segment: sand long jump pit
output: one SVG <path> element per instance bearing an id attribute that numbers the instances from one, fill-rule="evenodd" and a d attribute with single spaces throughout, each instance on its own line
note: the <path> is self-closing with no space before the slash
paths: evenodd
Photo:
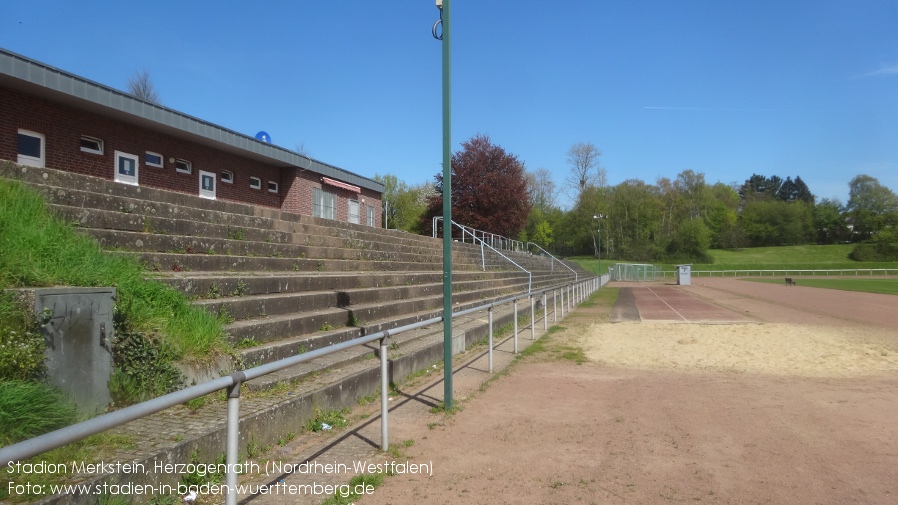
<path id="1" fill-rule="evenodd" d="M 700 369 L 810 376 L 835 376 L 842 377 L 898 371 L 898 297 L 764 284 L 735 280 L 707 279 L 694 286 L 685 287 L 661 285 L 623 286 L 611 315 L 613 328 L 597 324 L 580 336 L 579 341 L 590 358 L 598 362 L 641 368 Z M 852 310 L 852 305 L 865 310 Z"/>
<path id="2" fill-rule="evenodd" d="M 368 504 L 455 503 L 661 504 L 665 503 L 786 504 L 898 504 L 898 297 L 756 283 L 732 279 L 693 279 L 693 286 L 623 285 L 646 292 L 629 292 L 629 316 L 611 324 L 608 309 L 582 306 L 559 323 L 566 328 L 549 336 L 546 346 L 581 346 L 589 360 L 581 365 L 537 355 L 476 396 L 451 418 L 434 417 L 430 429 L 412 429 L 397 436 L 415 441 L 406 451 L 411 460 L 434 461 L 434 475 L 428 479 L 391 477 Z M 652 320 L 652 310 L 663 315 Z"/>

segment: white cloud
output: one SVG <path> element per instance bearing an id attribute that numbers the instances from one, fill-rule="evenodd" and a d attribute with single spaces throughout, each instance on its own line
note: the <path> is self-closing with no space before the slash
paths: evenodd
<path id="1" fill-rule="evenodd" d="M 884 75 L 898 75 L 898 64 L 893 65 L 883 65 L 877 70 L 876 70 L 864 75 L 868 77 Z"/>

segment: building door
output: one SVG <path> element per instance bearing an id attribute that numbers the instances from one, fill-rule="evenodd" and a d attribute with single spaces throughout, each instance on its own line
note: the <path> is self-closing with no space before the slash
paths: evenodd
<path id="1" fill-rule="evenodd" d="M 115 150 L 115 170 L 114 181 L 131 185 L 138 185 L 138 180 L 139 160 L 137 156 Z"/>
<path id="2" fill-rule="evenodd" d="M 200 180 L 199 196 L 203 198 L 214 199 L 216 198 L 216 174 L 214 173 L 203 171 L 199 171 L 199 182 Z"/>
<path id="3" fill-rule="evenodd" d="M 348 222 L 356 224 L 359 224 L 359 202 L 354 200 L 349 200 L 348 205 Z"/>

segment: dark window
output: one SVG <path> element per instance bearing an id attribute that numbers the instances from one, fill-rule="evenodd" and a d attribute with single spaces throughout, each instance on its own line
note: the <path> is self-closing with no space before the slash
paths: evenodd
<path id="1" fill-rule="evenodd" d="M 37 137 L 26 134 L 20 133 L 18 135 L 18 154 L 36 158 L 41 158 L 41 150 L 42 138 Z"/>
<path id="2" fill-rule="evenodd" d="M 148 166 L 159 167 L 163 167 L 163 156 L 160 154 L 152 152 L 145 152 L 145 162 Z"/>

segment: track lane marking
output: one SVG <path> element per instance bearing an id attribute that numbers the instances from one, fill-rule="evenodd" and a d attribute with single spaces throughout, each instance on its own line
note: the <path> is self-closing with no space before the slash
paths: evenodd
<path id="1" fill-rule="evenodd" d="M 646 288 L 671 310 L 679 316 L 683 321 L 688 322 L 689 322 L 689 320 L 685 318 L 682 314 L 671 306 L 650 287 Z"/>

